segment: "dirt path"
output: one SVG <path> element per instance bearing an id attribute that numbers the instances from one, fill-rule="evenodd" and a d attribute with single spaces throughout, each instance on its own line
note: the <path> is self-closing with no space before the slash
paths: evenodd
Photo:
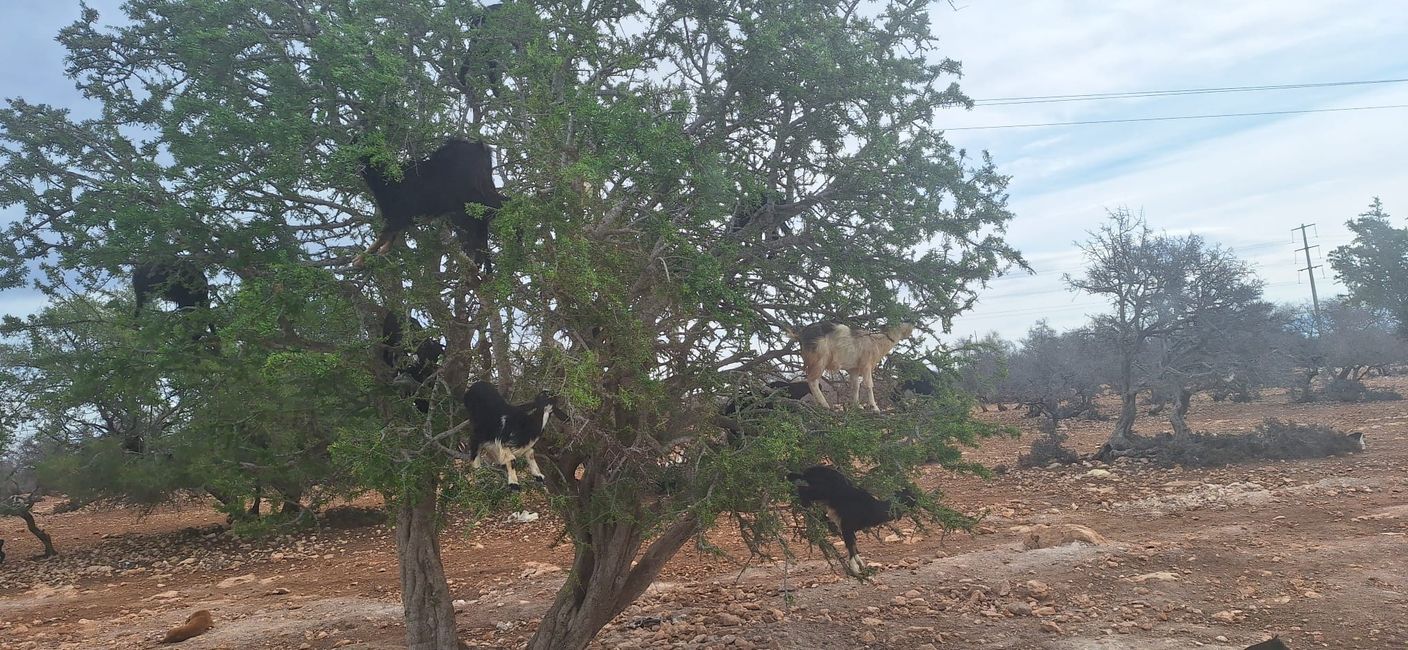
<path id="1" fill-rule="evenodd" d="M 862 648 L 1239 649 L 1279 632 L 1292 648 L 1408 648 L 1408 403 L 1290 405 L 1275 397 L 1255 404 L 1197 403 L 1193 413 L 1196 428 L 1220 432 L 1249 429 L 1266 416 L 1365 431 L 1371 448 L 1358 456 L 1201 470 L 1164 470 L 1137 464 L 1012 471 L 989 482 L 930 468 L 922 480 L 965 511 L 989 513 L 976 535 L 939 536 L 907 527 L 861 539 L 862 550 L 879 571 L 868 584 L 843 579 L 815 555 L 788 567 L 771 563 L 748 568 L 690 551 L 677 556 L 650 592 L 602 633 L 597 648 Z M 202 504 L 160 510 L 140 520 L 131 511 L 80 512 L 42 517 L 64 555 L 48 562 L 27 559 L 39 549 L 17 519 L 0 520 L 9 560 L 0 569 L 0 648 L 147 648 L 196 608 L 213 610 L 217 628 L 180 648 L 395 648 L 402 637 L 393 542 L 385 525 L 333 528 L 297 536 L 245 542 L 218 530 L 219 517 Z M 556 523 L 547 518 L 529 524 L 452 525 L 442 541 L 464 639 L 478 648 L 520 646 L 562 580 L 571 549 L 545 546 L 556 534 Z M 1086 525 L 1109 539 L 1107 544 L 1024 549 L 1024 526 Z M 967 453 L 983 463 L 1011 465 L 1030 440 L 997 439 Z M 1108 423 L 1080 422 L 1070 429 L 1072 445 L 1091 450 L 1108 431 Z M 1031 425 L 1010 411 L 989 416 L 1024 429 Z M 734 552 L 740 545 L 727 530 L 712 537 Z"/>

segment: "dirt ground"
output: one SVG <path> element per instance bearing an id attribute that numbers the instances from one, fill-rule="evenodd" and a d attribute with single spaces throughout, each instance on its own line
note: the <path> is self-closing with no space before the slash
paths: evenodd
<path id="1" fill-rule="evenodd" d="M 1195 429 L 1222 433 L 1248 430 L 1267 416 L 1366 432 L 1369 449 L 1361 455 L 1304 461 L 1262 463 L 1207 470 L 1166 470 L 1135 462 L 1012 471 L 988 481 L 930 467 L 920 483 L 943 490 L 949 502 L 965 511 L 988 513 L 976 534 L 941 536 L 906 525 L 861 539 L 861 549 L 878 571 L 869 583 L 844 579 L 817 554 L 790 564 L 742 565 L 689 550 L 679 555 L 645 596 L 601 633 L 596 648 L 961 648 L 1083 650 L 1239 649 L 1279 633 L 1291 648 L 1408 648 L 1408 401 L 1361 404 L 1288 404 L 1282 395 L 1249 404 L 1197 402 L 1191 415 Z M 393 537 L 385 525 L 327 527 L 295 536 L 246 541 L 220 530 L 221 517 L 201 503 L 150 512 L 86 511 L 39 517 L 64 555 L 52 560 L 29 559 L 40 550 L 18 519 L 0 520 L 8 560 L 0 567 L 0 648 L 148 648 L 197 608 L 214 612 L 216 627 L 181 648 L 395 648 L 402 638 Z M 464 640 L 475 648 L 519 648 L 564 578 L 571 548 L 551 545 L 558 527 L 547 515 L 532 523 L 493 522 L 470 530 L 455 521 L 441 542 Z M 1015 466 L 1016 455 L 1029 444 L 1034 423 L 1011 411 L 983 415 L 1024 430 L 1023 439 L 993 439 L 966 454 L 986 464 Z M 1026 550 L 1025 526 L 1083 524 L 1108 541 Z M 1104 439 L 1110 422 L 1072 422 L 1070 445 L 1088 453 Z M 735 536 L 722 529 L 711 536 L 727 549 L 741 550 Z M 1162 421 L 1146 417 L 1139 427 L 1146 435 L 1163 429 Z M 1408 379 L 1381 382 L 1408 393 Z"/>

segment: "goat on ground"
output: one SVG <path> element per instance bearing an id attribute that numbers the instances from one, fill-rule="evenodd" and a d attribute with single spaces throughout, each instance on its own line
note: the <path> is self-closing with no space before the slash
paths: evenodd
<path id="1" fill-rule="evenodd" d="M 874 394 L 873 372 L 876 365 L 901 341 L 909 337 L 914 331 L 914 324 L 902 322 L 879 331 L 859 330 L 836 322 L 824 322 L 805 327 L 798 333 L 789 332 L 789 336 L 800 340 L 805 376 L 811 392 L 816 401 L 825 408 L 831 408 L 819 388 L 820 379 L 826 371 L 846 370 L 854 384 L 853 401 L 860 406 L 860 390 L 863 382 L 867 387 L 869 407 L 879 411 Z"/>
<path id="2" fill-rule="evenodd" d="M 917 502 L 917 495 L 909 488 L 903 489 L 891 499 L 881 500 L 849 480 L 844 474 L 829 466 L 816 465 L 807 468 L 800 473 L 789 473 L 786 478 L 795 485 L 799 502 L 805 508 L 817 502 L 826 506 L 828 520 L 833 530 L 841 535 L 848 553 L 847 567 L 854 576 L 862 575 L 864 565 L 857 547 L 856 533 L 897 519 L 896 507 L 910 508 Z"/>
<path id="3" fill-rule="evenodd" d="M 404 327 L 401 316 L 388 310 L 382 322 L 382 347 L 380 357 L 382 362 L 396 373 L 392 383 L 400 388 L 407 394 L 412 394 L 421 388 L 439 370 L 439 361 L 446 349 L 438 338 L 426 336 L 419 341 L 408 363 L 403 358 Z M 416 408 L 423 414 L 429 412 L 429 401 L 418 397 L 415 401 Z M 413 316 L 408 323 L 414 332 L 423 328 Z"/>
<path id="4" fill-rule="evenodd" d="M 569 419 L 558 406 L 558 399 L 541 390 L 534 400 L 517 406 L 509 404 L 491 382 L 481 381 L 470 386 L 464 396 L 463 402 L 471 423 L 472 433 L 469 453 L 475 469 L 482 466 L 481 455 L 488 454 L 491 461 L 505 468 L 510 489 L 516 491 L 521 489 L 513 465 L 515 459 L 522 458 L 526 461 L 530 474 L 541 483 L 545 479 L 536 462 L 533 448 L 544 432 L 551 416 L 565 422 Z"/>
<path id="5" fill-rule="evenodd" d="M 192 260 L 186 257 L 160 261 L 146 261 L 135 264 L 132 274 L 132 284 L 135 300 L 135 314 L 139 315 L 142 309 L 155 295 L 177 305 L 179 312 L 210 307 L 210 285 L 202 269 Z"/>
<path id="6" fill-rule="evenodd" d="M 494 184 L 492 150 L 484 142 L 450 138 L 426 159 L 404 166 L 400 180 L 389 175 L 368 156 L 363 156 L 360 174 L 373 196 L 383 221 L 378 237 L 352 264 L 360 268 L 367 253 L 382 255 L 388 252 L 401 234 L 412 227 L 416 217 L 434 218 L 447 217 L 454 226 L 464 251 L 487 273 L 491 272 L 489 256 L 489 223 L 505 200 Z M 483 217 L 475 217 L 467 207 L 469 203 L 486 207 Z"/>
<path id="7" fill-rule="evenodd" d="M 810 394 L 810 385 L 806 382 L 773 381 L 766 384 L 766 390 L 760 391 L 746 388 L 735 398 L 728 401 L 721 410 L 721 415 L 726 418 L 733 419 L 739 414 L 758 413 L 770 411 L 782 405 L 784 400 L 799 401 Z M 744 435 L 742 422 L 725 426 L 727 440 L 730 445 L 736 446 L 740 444 Z"/>

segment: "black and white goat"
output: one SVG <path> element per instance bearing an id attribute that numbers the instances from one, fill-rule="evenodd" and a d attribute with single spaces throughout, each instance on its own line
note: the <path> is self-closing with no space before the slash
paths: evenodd
<path id="1" fill-rule="evenodd" d="M 132 273 L 132 287 L 135 299 L 135 313 L 139 314 L 145 305 L 155 296 L 175 304 L 180 312 L 210 307 L 210 286 L 203 269 L 191 259 L 182 257 L 158 261 L 146 261 L 135 264 Z"/>
<path id="2" fill-rule="evenodd" d="M 453 138 L 448 140 L 425 159 L 405 165 L 399 179 L 388 174 L 369 157 L 363 157 L 360 174 L 372 194 L 383 221 L 378 237 L 352 264 L 360 268 L 367 253 L 386 254 L 400 235 L 414 225 L 415 218 L 449 218 L 466 253 L 489 273 L 489 223 L 505 200 L 496 188 L 493 176 L 492 150 L 484 142 Z M 467 204 L 478 204 L 487 208 L 482 217 L 476 217 L 467 209 Z"/>
<path id="3" fill-rule="evenodd" d="M 482 466 L 482 456 L 487 454 L 492 462 L 505 468 L 510 489 L 516 491 L 521 489 L 513 465 L 514 459 L 523 458 L 531 475 L 541 483 L 545 479 L 537 464 L 533 448 L 546 430 L 550 416 L 566 422 L 568 417 L 558 406 L 558 399 L 543 390 L 531 401 L 517 406 L 509 404 L 491 382 L 480 381 L 470 386 L 465 394 L 463 402 L 471 422 L 472 434 L 469 453 L 475 469 Z"/>
<path id="4" fill-rule="evenodd" d="M 816 465 L 805 469 L 800 473 L 789 473 L 786 478 L 794 484 L 800 505 L 807 508 L 816 502 L 825 505 L 828 519 L 834 531 L 842 535 L 848 554 L 847 566 L 853 575 L 862 576 L 864 565 L 857 546 L 857 532 L 895 520 L 898 516 L 897 507 L 908 508 L 915 505 L 918 496 L 909 488 L 903 489 L 891 499 L 881 500 L 849 480 L 844 474 L 829 466 Z"/>
<path id="5" fill-rule="evenodd" d="M 861 406 L 860 391 L 863 383 L 867 387 L 869 407 L 879 411 L 874 394 L 873 372 L 876 366 L 899 342 L 911 336 L 914 330 L 914 324 L 903 322 L 889 326 L 879 331 L 868 331 L 834 322 L 823 322 L 801 328 L 800 332 L 789 332 L 790 337 L 800 340 L 804 371 L 811 393 L 819 404 L 826 408 L 830 406 L 820 391 L 819 382 L 826 371 L 846 370 L 853 384 L 853 400 L 856 405 Z"/>

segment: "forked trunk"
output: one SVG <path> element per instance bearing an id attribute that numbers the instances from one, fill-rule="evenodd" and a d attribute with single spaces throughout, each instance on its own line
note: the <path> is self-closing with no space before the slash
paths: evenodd
<path id="1" fill-rule="evenodd" d="M 696 522 L 686 514 L 652 542 L 632 568 L 640 544 L 640 527 L 628 520 L 591 526 L 590 539 L 578 541 L 572 570 L 528 645 L 529 650 L 579 650 L 586 647 L 603 626 L 637 599 L 653 581 L 665 564 L 696 531 Z"/>
<path id="2" fill-rule="evenodd" d="M 432 477 L 424 479 L 417 494 L 405 496 L 398 505 L 396 531 L 407 649 L 412 650 L 454 650 L 459 647 L 450 591 L 444 574 L 438 542 L 436 496 L 437 480 Z"/>
<path id="3" fill-rule="evenodd" d="M 27 528 L 41 543 L 44 549 L 42 557 L 47 558 L 57 556 L 58 554 L 53 544 L 52 539 L 48 533 L 39 528 L 29 507 L 25 507 L 18 510 L 17 515 L 24 520 Z"/>
<path id="4" fill-rule="evenodd" d="M 1186 416 L 1189 411 L 1192 393 L 1186 389 L 1181 389 L 1176 393 L 1169 418 L 1175 436 L 1180 439 L 1187 439 L 1192 437 L 1192 431 L 1187 422 Z"/>

